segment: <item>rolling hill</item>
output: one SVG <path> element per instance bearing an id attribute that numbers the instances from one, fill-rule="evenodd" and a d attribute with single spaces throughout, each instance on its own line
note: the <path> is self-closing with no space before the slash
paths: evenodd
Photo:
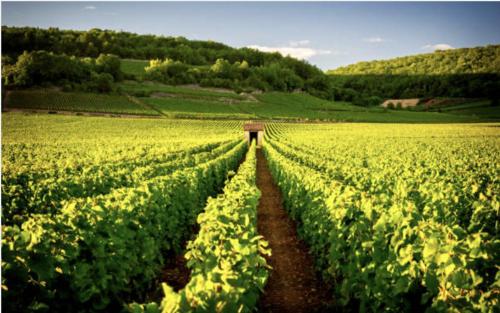
<path id="1" fill-rule="evenodd" d="M 5 68 L 2 73 L 6 78 L 5 85 L 26 87 L 30 84 L 19 73 L 31 70 L 32 65 L 38 66 L 40 71 L 27 73 L 36 77 L 39 73 L 52 72 L 54 67 L 61 71 L 65 71 L 69 68 L 86 68 L 89 64 L 98 63 L 100 57 L 112 55 L 124 60 L 125 79 L 137 79 L 136 74 L 153 60 L 150 70 L 144 73 L 146 79 L 174 85 L 185 84 L 200 84 L 205 86 L 229 88 L 238 91 L 250 91 L 254 90 L 287 92 L 297 90 L 302 90 L 326 99 L 330 96 L 325 72 L 307 62 L 289 57 L 285 57 L 278 53 L 267 53 L 248 48 L 233 48 L 223 44 L 211 41 L 189 40 L 183 37 L 170 37 L 150 35 L 141 35 L 125 32 L 118 32 L 110 30 L 92 29 L 85 31 L 63 30 L 52 28 L 46 29 L 27 27 L 11 27 L 3 26 L 2 31 L 2 62 Z M 66 82 L 79 83 L 94 79 L 85 74 L 69 72 L 64 75 L 45 75 L 43 83 L 61 84 L 62 77 Z M 101 74 L 105 69 L 91 68 L 85 69 L 85 73 L 93 71 Z"/>
<path id="2" fill-rule="evenodd" d="M 466 48 L 447 50 L 441 50 L 431 53 L 400 57 L 392 59 L 361 62 L 327 71 L 328 74 L 335 75 L 382 75 L 386 74 L 399 75 L 439 75 L 462 74 L 500 73 L 500 45 L 491 45 L 483 47 Z"/>
<path id="3" fill-rule="evenodd" d="M 455 98 L 488 99 L 493 103 L 497 103 L 500 96 L 500 45 L 492 45 L 484 47 L 468 48 L 439 51 L 432 53 L 401 57 L 392 59 L 361 62 L 332 70 L 326 71 L 329 75 L 333 99 L 352 102 L 355 104 L 368 106 L 379 104 L 386 99 L 423 98 Z"/>
<path id="4" fill-rule="evenodd" d="M 500 86 L 499 73 L 493 73 L 498 66 L 499 46 L 455 50 L 383 61 L 364 62 L 324 73 L 309 63 L 275 53 L 266 53 L 246 48 L 237 49 L 210 41 L 195 41 L 180 37 L 167 37 L 92 29 L 88 31 L 31 28 L 3 27 L 2 32 L 2 84 L 4 88 L 3 110 L 17 109 L 56 112 L 80 112 L 158 116 L 172 118 L 261 119 L 382 122 L 455 122 L 493 120 L 499 119 L 498 109 L 489 105 L 496 103 Z M 451 97 L 473 98 L 487 103 L 481 107 L 450 109 L 431 112 L 382 109 L 377 106 L 385 99 L 410 98 Z M 417 68 L 434 68 L 436 75 L 421 75 Z M 469 71 L 465 69 L 464 63 L 474 65 Z"/>

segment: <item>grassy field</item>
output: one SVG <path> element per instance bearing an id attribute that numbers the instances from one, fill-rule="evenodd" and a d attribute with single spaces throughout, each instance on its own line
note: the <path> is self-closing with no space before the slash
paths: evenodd
<path id="1" fill-rule="evenodd" d="M 6 108 L 29 109 L 34 109 L 54 111 L 70 111 L 93 112 L 105 113 L 128 114 L 151 115 L 159 115 L 153 110 L 145 108 L 129 100 L 126 96 L 116 95 L 105 95 L 90 93 L 82 93 L 62 92 L 51 90 L 16 90 L 14 91 L 9 91 L 6 96 L 5 101 Z"/>
<path id="2" fill-rule="evenodd" d="M 377 108 L 368 108 L 358 107 L 345 103 L 326 101 L 304 94 L 270 93 L 256 96 L 259 101 L 244 101 L 231 104 L 215 101 L 205 101 L 177 98 L 140 98 L 140 100 L 173 117 L 208 118 L 212 117 L 217 118 L 225 117 L 230 118 L 241 118 L 250 117 L 264 119 L 307 120 L 354 122 L 402 122 L 417 123 L 462 122 L 479 121 L 481 117 L 433 112 L 416 112 L 397 110 L 385 110 Z"/>
<path id="3" fill-rule="evenodd" d="M 276 92 L 255 95 L 255 101 L 239 101 L 229 102 L 224 98 L 210 98 L 206 99 L 190 97 L 198 91 L 182 87 L 165 86 L 165 92 L 170 88 L 176 93 L 169 97 L 143 97 L 137 98 L 142 102 L 160 111 L 170 117 L 211 118 L 238 118 L 286 119 L 337 120 L 353 121 L 374 119 L 378 121 L 385 121 L 386 117 L 398 116 L 403 122 L 415 115 L 405 118 L 408 114 L 397 112 L 387 112 L 375 109 L 369 110 L 351 105 L 349 103 L 326 101 L 301 92 L 293 94 Z M 188 94 L 181 93 L 187 89 Z M 161 88 L 160 84 L 155 88 Z M 453 120 L 457 118 L 452 116 Z"/>
<path id="4" fill-rule="evenodd" d="M 235 93 L 231 91 L 190 86 L 173 86 L 150 82 L 125 81 L 116 85 L 124 95 L 113 94 L 109 95 L 82 93 L 69 93 L 52 90 L 39 90 L 9 91 L 4 102 L 7 108 L 79 111 L 124 114 L 159 115 L 158 111 L 167 117 L 175 118 L 216 119 L 250 119 L 355 122 L 435 123 L 495 121 L 500 120 L 500 107 L 492 107 L 488 101 L 465 103 L 441 107 L 439 111 L 403 110 L 391 110 L 378 107 L 359 107 L 346 102 L 338 102 L 323 100 L 304 93 L 294 93 L 272 92 L 252 95 Z M 138 101 L 134 102 L 130 101 L 126 94 L 134 96 Z"/>
<path id="5" fill-rule="evenodd" d="M 319 99 L 304 93 L 293 93 L 295 94 L 273 92 L 255 96 L 260 102 L 246 104 L 245 110 L 249 112 L 253 112 L 260 117 L 270 119 L 298 119 L 339 121 L 350 122 L 408 122 L 412 123 L 419 122 L 425 123 L 446 122 L 461 122 L 478 120 L 478 118 L 440 113 L 416 112 L 397 110 L 385 110 L 381 108 L 368 108 L 355 106 L 345 102 L 335 102 Z"/>
<path id="6" fill-rule="evenodd" d="M 486 107 L 474 107 L 459 109 L 454 110 L 449 112 L 451 114 L 461 115 L 465 115 L 479 118 L 483 120 L 493 121 L 497 121 L 500 120 L 500 107 L 484 106 Z"/>
<path id="7" fill-rule="evenodd" d="M 118 85 L 123 91 L 133 95 L 146 96 L 156 93 L 166 93 L 172 96 L 181 96 L 185 98 L 206 99 L 206 100 L 213 99 L 217 100 L 222 99 L 245 100 L 246 97 L 239 95 L 232 91 L 228 90 L 221 91 L 216 89 L 181 86 L 174 86 L 151 82 L 144 82 L 126 81 Z"/>
<path id="8" fill-rule="evenodd" d="M 123 73 L 136 76 L 137 77 L 141 77 L 145 72 L 144 68 L 149 65 L 149 61 L 147 60 L 124 59 L 123 59 L 121 61 L 121 69 Z"/>
<path id="9" fill-rule="evenodd" d="M 327 118 L 337 111 L 348 111 L 357 112 L 364 109 L 349 104 L 345 102 L 335 102 L 323 100 L 309 95 L 305 93 L 295 93 L 291 94 L 278 92 L 273 92 L 271 93 L 266 93 L 256 96 L 260 103 L 253 105 L 252 108 L 258 114 L 270 118 L 282 117 L 285 118 L 296 118 L 305 117 L 311 119 L 318 119 Z"/>
<path id="10" fill-rule="evenodd" d="M 500 106 L 493 106 L 490 100 L 479 100 L 481 101 L 476 101 L 447 106 L 435 108 L 432 108 L 431 111 L 438 111 L 458 115 L 464 115 L 479 118 L 485 120 L 490 120 L 492 121 L 500 119 Z"/>
<path id="11" fill-rule="evenodd" d="M 463 103 L 447 105 L 432 107 L 428 110 L 431 111 L 436 111 L 441 110 L 439 111 L 443 112 L 453 111 L 466 109 L 477 108 L 487 107 L 491 106 L 491 100 L 480 100 L 478 101 L 474 101 Z"/>
<path id="12" fill-rule="evenodd" d="M 203 101 L 183 98 L 167 97 L 162 98 L 139 98 L 140 101 L 160 111 L 170 117 L 183 117 L 206 118 L 232 118 L 241 119 L 256 118 L 257 116 L 253 114 L 249 114 L 244 111 L 245 104 L 241 102 L 235 104 L 219 101 Z"/>
<path id="13" fill-rule="evenodd" d="M 491 100 L 472 100 L 459 103 L 454 103 L 432 106 L 426 109 L 424 105 L 420 105 L 414 108 L 409 109 L 415 112 L 434 112 L 445 113 L 449 115 L 461 116 L 465 116 L 473 120 L 480 120 L 485 122 L 492 121 L 496 121 L 500 120 L 500 106 L 493 106 Z"/>

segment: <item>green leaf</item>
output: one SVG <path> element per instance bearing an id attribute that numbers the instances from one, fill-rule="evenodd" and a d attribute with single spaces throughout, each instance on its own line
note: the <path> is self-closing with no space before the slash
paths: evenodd
<path id="1" fill-rule="evenodd" d="M 424 282 L 425 280 L 425 285 L 430 292 L 435 295 L 436 294 L 439 292 L 438 286 L 439 288 L 439 283 L 437 278 L 434 273 L 428 272 L 425 275 Z"/>
<path id="2" fill-rule="evenodd" d="M 424 246 L 423 253 L 423 258 L 425 259 L 429 259 L 434 258 L 439 249 L 439 243 L 437 239 L 438 238 L 432 237 L 429 239 L 428 239 Z"/>

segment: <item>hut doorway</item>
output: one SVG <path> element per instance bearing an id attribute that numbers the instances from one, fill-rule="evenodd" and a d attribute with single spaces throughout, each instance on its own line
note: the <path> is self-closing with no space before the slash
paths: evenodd
<path id="1" fill-rule="evenodd" d="M 249 132 L 250 136 L 250 144 L 255 138 L 256 144 L 258 140 L 258 132 Z"/>

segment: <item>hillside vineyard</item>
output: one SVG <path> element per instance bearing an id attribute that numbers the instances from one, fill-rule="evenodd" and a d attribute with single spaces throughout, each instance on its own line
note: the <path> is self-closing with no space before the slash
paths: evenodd
<path id="1" fill-rule="evenodd" d="M 266 240 L 257 231 L 257 208 L 261 194 L 256 185 L 256 144 L 244 141 L 242 121 L 208 121 L 11 114 L 2 116 L 2 304 L 7 312 L 254 312 L 272 269 L 265 259 L 273 256 Z M 499 181 L 500 132 L 497 124 L 410 125 L 406 124 L 317 124 L 267 123 L 262 149 L 280 191 L 289 217 L 297 222 L 299 235 L 309 246 L 318 274 L 330 288 L 335 304 L 331 311 L 349 310 L 367 312 L 494 312 L 499 305 L 500 277 L 498 273 L 499 247 Z M 181 254 L 186 258 L 190 278 L 180 290 L 160 278 L 165 264 Z M 162 291 L 158 298 L 153 291 Z"/>

